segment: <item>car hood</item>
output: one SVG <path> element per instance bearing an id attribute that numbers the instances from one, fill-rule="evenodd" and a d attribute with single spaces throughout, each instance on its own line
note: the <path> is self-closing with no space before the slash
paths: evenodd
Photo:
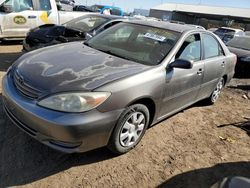
<path id="1" fill-rule="evenodd" d="M 50 93 L 68 91 L 90 91 L 108 83 L 142 72 L 150 68 L 150 66 L 148 66 L 127 60 L 104 53 L 84 45 L 82 42 L 74 42 L 72 43 L 68 43 L 33 51 L 23 56 L 18 60 L 13 69 L 17 71 L 29 85 L 42 91 Z"/>
<path id="2" fill-rule="evenodd" d="M 250 51 L 248 50 L 236 48 L 228 46 L 228 48 L 230 51 L 231 52 L 237 55 L 237 57 L 241 57 L 250 56 Z"/>

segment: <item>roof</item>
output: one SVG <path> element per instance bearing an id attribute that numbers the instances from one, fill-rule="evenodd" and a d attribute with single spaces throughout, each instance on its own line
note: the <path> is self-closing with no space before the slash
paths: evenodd
<path id="1" fill-rule="evenodd" d="M 143 25 L 148 26 L 170 30 L 182 33 L 187 31 L 194 30 L 199 30 L 201 29 L 197 29 L 188 25 L 183 24 L 179 24 L 167 22 L 162 21 L 148 20 L 133 20 L 131 21 L 127 21 L 125 22 L 131 23 Z"/>
<path id="2" fill-rule="evenodd" d="M 200 5 L 196 4 L 196 5 L 187 4 L 183 4 L 165 3 L 167 4 L 162 4 L 152 8 L 154 10 L 176 11 L 182 12 L 195 13 L 205 14 L 216 15 L 223 15 L 235 17 L 250 18 L 250 13 L 249 9 L 245 8 L 238 8 L 226 7 L 210 6 Z"/>

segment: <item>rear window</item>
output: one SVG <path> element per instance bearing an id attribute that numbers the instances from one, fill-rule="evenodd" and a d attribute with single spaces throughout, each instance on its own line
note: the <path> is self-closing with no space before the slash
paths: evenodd
<path id="1" fill-rule="evenodd" d="M 248 50 L 250 51 L 250 37 L 236 37 L 234 38 L 230 41 L 227 43 L 227 46 L 241 49 Z"/>
<path id="2" fill-rule="evenodd" d="M 174 46 L 179 38 L 181 34 L 177 32 L 169 30 L 147 26 L 128 23 L 120 23 L 104 31 L 95 37 L 89 40 L 87 44 L 91 47 L 104 52 L 129 60 L 148 65 L 156 65 L 162 62 L 163 59 L 168 55 L 170 51 Z"/>
<path id="3" fill-rule="evenodd" d="M 226 43 L 227 42 L 231 40 L 234 36 L 236 32 L 234 30 L 228 29 L 221 28 L 217 29 L 214 33 L 222 39 L 222 41 Z"/>
<path id="4" fill-rule="evenodd" d="M 218 34 L 216 33 L 221 34 L 229 34 L 229 33 L 233 34 L 236 32 L 234 30 L 228 29 L 220 28 L 216 30 L 215 33 Z"/>

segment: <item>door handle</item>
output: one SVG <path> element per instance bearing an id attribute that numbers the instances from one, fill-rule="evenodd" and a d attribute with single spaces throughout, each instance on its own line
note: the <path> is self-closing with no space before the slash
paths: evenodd
<path id="1" fill-rule="evenodd" d="M 38 17 L 34 15 L 30 15 L 29 17 L 28 15 L 28 19 L 34 19 Z"/>
<path id="2" fill-rule="evenodd" d="M 225 62 L 222 62 L 221 65 L 223 67 L 225 67 Z"/>
<path id="3" fill-rule="evenodd" d="M 203 69 L 199 69 L 197 73 L 198 75 L 202 75 L 203 71 Z"/>

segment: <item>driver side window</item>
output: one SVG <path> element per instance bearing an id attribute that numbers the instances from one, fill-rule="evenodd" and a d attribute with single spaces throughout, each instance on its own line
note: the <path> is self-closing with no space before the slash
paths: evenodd
<path id="1" fill-rule="evenodd" d="M 32 10 L 34 9 L 33 5 L 32 0 L 7 0 L 4 4 L 5 6 L 9 6 L 12 7 L 12 11 L 15 12 L 19 12 L 27 10 Z"/>
<path id="2" fill-rule="evenodd" d="M 188 37 L 187 37 L 183 44 L 179 50 L 176 55 L 176 59 L 180 59 L 187 60 L 191 62 L 201 61 L 201 38 L 199 34 L 194 34 Z"/>

